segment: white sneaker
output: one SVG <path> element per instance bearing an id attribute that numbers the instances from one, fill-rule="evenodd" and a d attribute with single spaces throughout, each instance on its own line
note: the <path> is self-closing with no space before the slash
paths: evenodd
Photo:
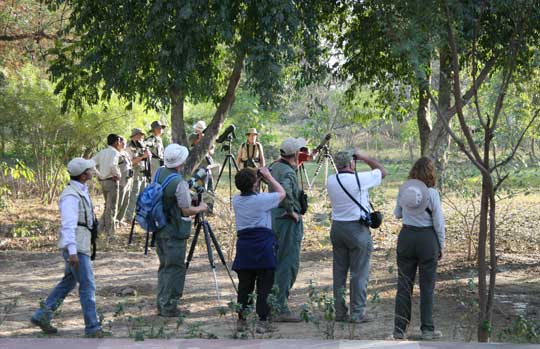
<path id="1" fill-rule="evenodd" d="M 442 337 L 442 332 L 437 330 L 433 330 L 435 331 L 422 331 L 421 339 L 424 340 L 431 340 L 438 339 Z"/>

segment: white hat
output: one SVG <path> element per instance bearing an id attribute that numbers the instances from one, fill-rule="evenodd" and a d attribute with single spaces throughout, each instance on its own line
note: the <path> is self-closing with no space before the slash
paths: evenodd
<path id="1" fill-rule="evenodd" d="M 165 167 L 170 168 L 175 168 L 183 164 L 186 160 L 189 154 L 189 152 L 187 148 L 178 144 L 174 143 L 167 146 L 164 151 L 164 161 Z"/>
<path id="2" fill-rule="evenodd" d="M 281 143 L 280 148 L 280 154 L 284 156 L 294 155 L 293 154 L 300 150 L 300 148 L 305 147 L 307 141 L 303 138 L 287 138 Z"/>
<path id="3" fill-rule="evenodd" d="M 80 175 L 88 169 L 93 169 L 96 165 L 95 161 L 90 159 L 85 159 L 81 157 L 78 157 L 73 159 L 68 163 L 67 168 L 68 172 L 70 175 L 75 177 Z"/>
<path id="4" fill-rule="evenodd" d="M 425 183 L 419 180 L 415 179 L 409 179 L 400 187 L 399 194 L 399 204 L 405 212 L 412 215 L 416 215 L 421 213 L 425 211 L 428 206 L 429 202 L 428 193 L 428 189 Z"/>
<path id="5" fill-rule="evenodd" d="M 193 126 L 193 130 L 201 132 L 204 131 L 207 127 L 206 123 L 202 120 L 198 120 Z"/>

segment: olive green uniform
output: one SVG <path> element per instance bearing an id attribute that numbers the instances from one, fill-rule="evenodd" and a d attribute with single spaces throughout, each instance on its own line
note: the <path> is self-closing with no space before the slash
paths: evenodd
<path id="1" fill-rule="evenodd" d="M 136 205 L 137 200 L 140 193 L 145 189 L 147 181 L 150 182 L 150 173 L 146 173 L 146 164 L 148 160 L 146 159 L 141 161 L 137 164 L 133 166 L 133 177 L 132 182 L 131 191 L 129 195 L 129 201 L 124 218 L 128 221 L 132 222 L 131 221 L 135 215 Z M 143 145 L 138 141 L 131 140 L 128 144 L 127 151 L 130 156 L 132 163 L 134 159 L 143 155 L 145 149 Z"/>
<path id="2" fill-rule="evenodd" d="M 163 165 L 164 147 L 163 142 L 160 136 L 152 135 L 145 139 L 145 143 L 152 155 L 150 162 L 151 168 L 151 174 L 152 178 L 159 167 Z"/>
<path id="3" fill-rule="evenodd" d="M 277 266 L 275 272 L 275 285 L 279 286 L 278 302 L 280 306 L 281 313 L 291 313 L 288 304 L 288 299 L 290 291 L 293 286 L 297 276 L 299 268 L 300 250 L 301 241 L 303 237 L 303 223 L 301 218 L 297 224 L 293 218 L 287 215 L 296 212 L 300 218 L 299 188 L 296 170 L 287 162 L 280 160 L 271 165 L 272 176 L 281 184 L 286 193 L 286 197 L 277 208 L 272 210 L 272 226 L 278 242 L 277 261 Z M 275 191 L 270 186 L 270 192 Z"/>
<path id="4" fill-rule="evenodd" d="M 165 316 L 174 316 L 183 293 L 186 271 L 185 260 L 187 240 L 191 232 L 191 218 L 182 216 L 181 209 L 190 207 L 190 199 L 188 186 L 181 176 L 177 178 L 173 179 L 163 192 L 163 208 L 167 218 L 167 225 L 156 234 L 156 249 L 159 259 L 157 298 L 158 314 Z M 163 183 L 168 175 L 176 173 L 176 169 L 169 169 L 163 167 L 160 172 L 158 182 Z"/>

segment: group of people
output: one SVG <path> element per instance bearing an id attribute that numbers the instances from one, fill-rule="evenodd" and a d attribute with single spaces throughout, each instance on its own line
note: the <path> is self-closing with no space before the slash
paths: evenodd
<path id="1" fill-rule="evenodd" d="M 64 277 L 30 318 L 31 322 L 49 334 L 58 332 L 51 322 L 54 312 L 77 283 L 85 322 L 85 334 L 90 337 L 101 337 L 105 335 L 98 320 L 95 301 L 95 284 L 90 256 L 90 233 L 97 223 L 86 183 L 98 172 L 106 204 L 100 231 L 114 235 L 115 221 L 132 218 L 131 201 L 143 188 L 149 171 L 153 181 L 163 184 L 163 206 L 168 224 L 156 233 L 156 250 L 159 260 L 156 311 L 160 316 L 175 317 L 181 315 L 180 305 L 186 273 L 185 261 L 187 242 L 192 229 L 192 216 L 207 211 L 208 207 L 204 202 L 193 204 L 188 184 L 181 174 L 190 150 L 186 146 L 171 144 L 164 148 L 160 137 L 166 125 L 156 121 L 152 125 L 151 136 L 143 141 L 144 133 L 139 129 L 133 129 L 128 147 L 121 136 L 108 135 L 108 147 L 91 159 L 75 158 L 69 162 L 67 168 L 71 179 L 60 197 L 61 226 L 59 243 L 65 262 Z M 235 185 L 241 193 L 233 198 L 237 236 L 236 254 L 232 267 L 239 276 L 238 301 L 242 306 L 239 316 L 239 330 L 245 326 L 245 310 L 253 300 L 250 295 L 256 291 L 255 309 L 260 321 L 256 330 L 263 332 L 271 311 L 267 296 L 276 291 L 271 320 L 278 322 L 297 322 L 301 319 L 289 306 L 289 296 L 298 275 L 304 227 L 302 216 L 306 209 L 298 179 L 298 168 L 307 143 L 303 138 L 287 138 L 280 144 L 280 157 L 267 167 L 262 146 L 257 141 L 257 129 L 248 129 L 248 140 L 239 148 L 237 163 L 242 167 L 235 175 Z M 333 253 L 333 285 L 336 321 L 367 322 L 375 318 L 367 310 L 367 290 L 373 244 L 370 231 L 372 207 L 369 198 L 369 190 L 380 185 L 387 172 L 380 162 L 357 151 L 341 151 L 333 154 L 337 172 L 328 178 L 327 190 L 332 207 L 332 225 L 330 231 Z M 434 290 L 437 262 L 444 254 L 444 221 L 438 192 L 434 189 L 436 178 L 433 164 L 429 158 L 420 158 L 409 173 L 409 179 L 400 189 L 394 214 L 404 222 L 397 243 L 398 285 L 395 304 L 394 339 L 405 339 L 411 318 L 411 297 L 417 268 L 420 275 L 422 336 L 426 339 L 438 338 L 442 333 L 435 330 L 432 317 Z M 202 140 L 206 125 L 200 120 L 193 127 L 194 133 L 188 138 L 190 147 Z M 357 172 L 356 161 L 362 161 L 370 167 L 371 171 Z M 344 297 L 348 273 L 350 286 L 349 310 Z M 213 166 L 212 149 L 208 149 L 207 166 Z M 259 192 L 261 180 L 268 185 L 268 192 Z M 128 195 L 127 203 L 118 199 Z"/>

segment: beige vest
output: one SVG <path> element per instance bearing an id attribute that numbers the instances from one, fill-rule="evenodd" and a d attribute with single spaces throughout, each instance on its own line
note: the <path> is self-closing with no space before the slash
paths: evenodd
<path id="1" fill-rule="evenodd" d="M 93 224 L 93 216 L 91 203 L 90 203 L 84 198 L 84 194 L 77 188 L 68 184 L 59 197 L 61 201 L 66 195 L 75 195 L 79 200 L 79 210 L 78 225 L 76 229 L 76 242 L 77 252 L 91 256 L 91 233 L 89 229 Z M 82 226 L 88 224 L 88 227 Z"/>

